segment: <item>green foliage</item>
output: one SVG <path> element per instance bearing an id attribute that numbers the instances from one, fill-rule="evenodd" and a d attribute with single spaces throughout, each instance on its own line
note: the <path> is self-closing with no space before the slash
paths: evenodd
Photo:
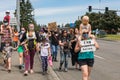
<path id="1" fill-rule="evenodd" d="M 79 25 L 81 24 L 81 20 L 76 20 L 75 23 L 75 28 L 76 26 L 79 30 Z"/>
<path id="2" fill-rule="evenodd" d="M 118 30 L 119 27 L 120 29 L 120 15 L 119 17 L 115 11 L 109 11 L 111 10 L 108 11 L 104 13 L 99 13 L 101 12 L 97 13 L 94 12 L 90 13 L 86 13 L 85 15 L 89 16 L 90 20 L 90 23 L 92 27 L 92 30 L 94 30 L 98 28 L 99 29 L 104 30 L 108 33 L 112 34 L 116 34 Z M 81 20 L 76 20 L 75 23 L 76 27 L 80 27 L 79 26 L 81 22 Z"/>
<path id="3" fill-rule="evenodd" d="M 25 27 L 23 28 L 28 29 L 28 24 L 33 23 L 35 26 L 35 30 L 38 30 L 38 27 L 36 22 L 34 18 L 34 13 L 33 15 L 34 11 L 34 10 L 30 1 L 31 0 L 21 0 L 20 3 L 20 19 L 21 27 Z M 14 14 L 16 15 L 16 9 Z"/>

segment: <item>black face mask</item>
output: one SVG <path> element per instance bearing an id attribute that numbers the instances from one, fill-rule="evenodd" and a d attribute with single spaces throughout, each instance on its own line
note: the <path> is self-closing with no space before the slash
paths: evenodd
<path id="1" fill-rule="evenodd" d="M 83 33 L 82 36 L 83 38 L 88 39 L 88 33 Z"/>

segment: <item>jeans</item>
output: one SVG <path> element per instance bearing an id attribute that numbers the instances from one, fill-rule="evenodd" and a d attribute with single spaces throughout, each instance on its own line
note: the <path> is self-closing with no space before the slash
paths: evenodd
<path id="1" fill-rule="evenodd" d="M 63 51 L 63 53 L 61 50 L 60 53 L 60 69 L 62 66 L 64 62 L 64 68 L 68 68 L 68 57 L 69 51 L 65 51 L 67 52 Z"/>
<path id="2" fill-rule="evenodd" d="M 54 45 L 52 45 L 52 49 L 53 55 L 52 54 L 53 58 L 53 59 L 57 59 L 57 56 L 58 46 Z"/>
<path id="3" fill-rule="evenodd" d="M 47 71 L 48 63 L 48 57 L 46 56 L 41 56 L 42 64 L 43 73 L 45 71 Z"/>

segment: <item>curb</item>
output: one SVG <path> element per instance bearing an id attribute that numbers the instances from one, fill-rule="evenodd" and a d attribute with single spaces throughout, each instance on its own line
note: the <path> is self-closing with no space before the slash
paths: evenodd
<path id="1" fill-rule="evenodd" d="M 60 79 L 52 68 L 53 67 L 48 66 L 49 75 L 48 76 L 48 80 L 60 80 Z"/>

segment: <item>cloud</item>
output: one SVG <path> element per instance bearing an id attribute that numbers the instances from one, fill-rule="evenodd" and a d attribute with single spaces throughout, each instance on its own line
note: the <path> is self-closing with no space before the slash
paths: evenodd
<path id="1" fill-rule="evenodd" d="M 61 7 L 47 8 L 41 8 L 35 9 L 35 16 L 47 16 L 52 15 L 63 14 L 72 12 L 76 12 L 85 10 L 85 7 L 81 6 L 73 6 L 69 7 Z"/>
<path id="2" fill-rule="evenodd" d="M 0 11 L 2 11 L 14 9 L 16 8 L 16 0 L 3 0 L 5 1 L 1 1 L 0 4 Z"/>

